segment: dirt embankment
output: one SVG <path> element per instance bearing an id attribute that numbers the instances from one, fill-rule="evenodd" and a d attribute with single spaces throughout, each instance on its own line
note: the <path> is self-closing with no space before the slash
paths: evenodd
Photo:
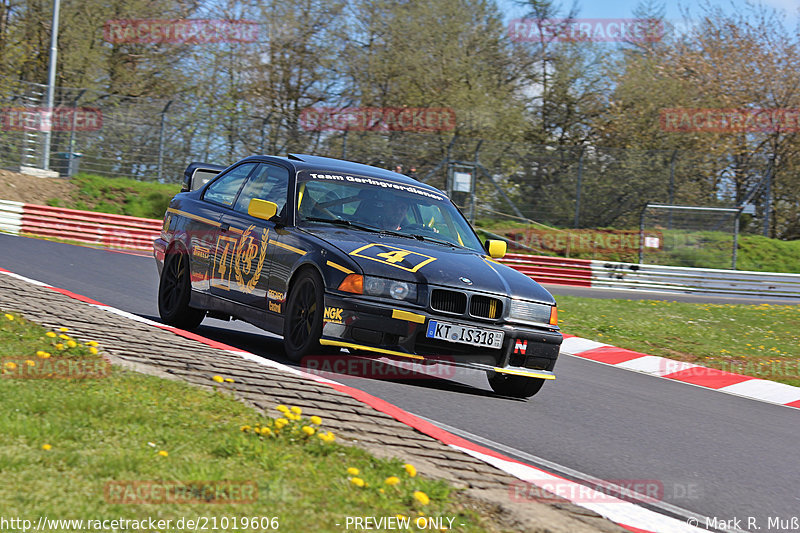
<path id="1" fill-rule="evenodd" d="M 0 170 L 0 200 L 8 200 L 42 205 L 46 205 L 48 200 L 52 198 L 58 198 L 63 199 L 71 197 L 75 187 L 67 178 L 42 178 L 5 170 Z"/>

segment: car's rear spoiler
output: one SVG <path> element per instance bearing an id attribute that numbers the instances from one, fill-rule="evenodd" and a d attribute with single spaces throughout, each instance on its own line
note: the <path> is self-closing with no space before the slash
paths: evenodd
<path id="1" fill-rule="evenodd" d="M 228 167 L 209 163 L 191 162 L 187 167 L 184 173 L 184 177 L 181 192 L 185 192 L 197 190 L 207 183 L 223 170 Z"/>

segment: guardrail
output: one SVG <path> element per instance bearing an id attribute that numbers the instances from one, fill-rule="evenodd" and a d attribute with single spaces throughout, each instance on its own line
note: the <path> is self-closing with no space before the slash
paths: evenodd
<path id="1" fill-rule="evenodd" d="M 692 268 L 593 261 L 592 287 L 628 288 L 688 293 L 718 293 L 732 295 L 741 295 L 800 298 L 800 274 L 774 273 L 734 270 Z"/>
<path id="2" fill-rule="evenodd" d="M 640 289 L 680 293 L 703 293 L 800 298 L 800 274 L 786 274 L 730 270 L 661 266 L 517 254 L 507 254 L 501 261 L 539 282 L 574 286 Z M 152 251 L 154 241 L 160 234 L 162 221 L 121 215 L 113 215 L 0 200 L 0 230 L 16 234 L 29 234 L 117 248 Z"/>
<path id="3" fill-rule="evenodd" d="M 117 215 L 5 201 L 0 201 L 0 230 L 16 234 L 28 234 L 108 247 L 145 251 L 153 251 L 153 240 L 159 236 L 163 221 L 122 215 Z"/>
<path id="4" fill-rule="evenodd" d="M 23 203 L 19 202 L 0 200 L 0 231 L 15 234 L 19 234 L 22 225 Z"/>

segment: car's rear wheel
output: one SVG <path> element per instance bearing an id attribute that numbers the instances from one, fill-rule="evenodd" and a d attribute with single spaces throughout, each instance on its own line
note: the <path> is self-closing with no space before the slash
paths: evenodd
<path id="1" fill-rule="evenodd" d="M 158 300 L 159 314 L 165 323 L 184 329 L 194 329 L 201 323 L 205 315 L 205 311 L 200 310 L 189 307 L 189 302 L 191 293 L 190 276 L 190 269 L 188 257 L 184 252 L 167 253 L 159 284 Z"/>
<path id="2" fill-rule="evenodd" d="M 497 373 L 489 378 L 490 387 L 497 393 L 501 395 L 518 398 L 526 398 L 534 396 L 542 387 L 545 381 L 544 379 L 533 378 L 529 378 L 521 376 L 513 376 Z"/>
<path id="3" fill-rule="evenodd" d="M 320 349 L 319 340 L 322 332 L 323 306 L 323 283 L 319 276 L 313 271 L 302 272 L 293 284 L 288 297 L 284 325 L 284 347 L 287 358 L 297 363 L 305 356 Z"/>

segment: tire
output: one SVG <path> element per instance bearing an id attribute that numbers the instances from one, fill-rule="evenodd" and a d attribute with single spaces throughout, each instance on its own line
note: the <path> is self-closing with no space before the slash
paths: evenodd
<path id="1" fill-rule="evenodd" d="M 323 307 L 323 283 L 319 276 L 314 271 L 307 271 L 300 274 L 291 287 L 287 302 L 283 333 L 285 354 L 288 359 L 294 362 L 299 362 L 304 356 L 315 352 L 319 353 L 321 347 L 319 341 L 322 333 Z"/>
<path id="2" fill-rule="evenodd" d="M 185 253 L 171 252 L 167 254 L 159 285 L 158 300 L 159 313 L 162 320 L 167 324 L 183 329 L 191 330 L 199 326 L 205 315 L 205 311 L 189 307 L 191 293 L 189 260 Z"/>
<path id="3" fill-rule="evenodd" d="M 512 376 L 496 373 L 495 375 L 489 378 L 489 383 L 492 389 L 498 394 L 505 396 L 517 398 L 528 398 L 533 396 L 539 392 L 545 381 L 544 379 L 530 378 L 519 376 Z"/>

